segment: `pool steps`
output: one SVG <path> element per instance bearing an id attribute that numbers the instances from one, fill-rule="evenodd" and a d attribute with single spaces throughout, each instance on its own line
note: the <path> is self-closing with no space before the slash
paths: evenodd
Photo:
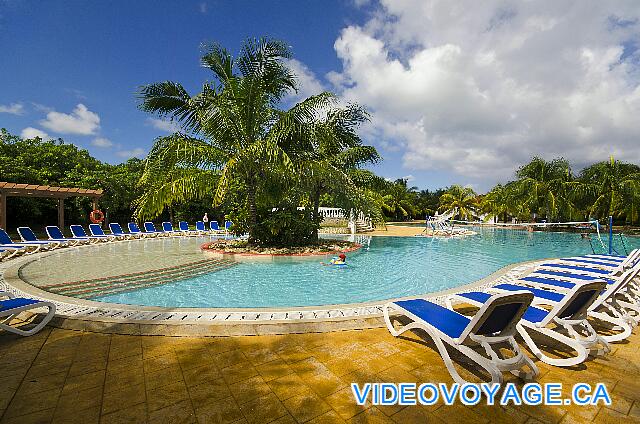
<path id="1" fill-rule="evenodd" d="M 42 288 L 55 294 L 77 297 L 87 299 L 133 291 L 167 284 L 219 271 L 237 265 L 235 261 L 227 259 L 207 259 L 169 267 L 127 274 L 62 283 L 50 285 Z"/>

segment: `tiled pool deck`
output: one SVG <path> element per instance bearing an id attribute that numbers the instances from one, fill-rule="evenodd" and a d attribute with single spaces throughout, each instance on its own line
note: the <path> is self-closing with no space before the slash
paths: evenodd
<path id="1" fill-rule="evenodd" d="M 438 354 L 412 333 L 403 338 L 394 338 L 384 328 L 337 332 L 233 337 L 205 337 L 201 338 L 104 334 L 47 327 L 36 336 L 23 338 L 5 333 L 0 333 L 0 423 L 219 423 L 313 423 L 512 422 L 523 423 L 552 422 L 640 422 L 640 336 L 634 334 L 627 343 L 614 345 L 612 353 L 571 369 L 552 368 L 538 362 L 541 372 L 538 382 L 562 382 L 566 388 L 577 382 L 605 382 L 614 402 L 609 406 L 528 406 L 518 407 L 445 405 L 398 407 L 356 406 L 349 387 L 350 382 L 452 382 Z M 514 377 L 506 376 L 507 381 L 519 381 Z"/>

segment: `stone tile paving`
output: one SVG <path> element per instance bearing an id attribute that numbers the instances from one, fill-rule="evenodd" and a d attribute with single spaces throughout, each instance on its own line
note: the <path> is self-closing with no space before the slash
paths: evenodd
<path id="1" fill-rule="evenodd" d="M 540 382 L 562 382 L 566 387 L 576 382 L 606 382 L 613 399 L 611 407 L 549 406 L 508 407 L 480 405 L 469 407 L 458 404 L 451 406 L 356 406 L 349 386 L 350 382 L 452 382 L 438 354 L 414 335 L 395 339 L 384 329 L 289 335 L 208 338 L 116 335 L 46 328 L 35 336 L 23 338 L 5 333 L 0 334 L 0 423 L 261 423 L 311 423 L 514 422 L 520 423 L 557 422 L 640 422 L 640 336 L 634 334 L 628 343 L 614 345 L 613 354 L 595 359 L 573 369 L 559 369 L 539 364 L 541 371 Z M 519 381 L 507 376 L 507 381 Z"/>

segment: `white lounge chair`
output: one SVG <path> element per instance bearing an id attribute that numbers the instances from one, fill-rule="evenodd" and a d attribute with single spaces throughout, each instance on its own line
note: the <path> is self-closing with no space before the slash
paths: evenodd
<path id="1" fill-rule="evenodd" d="M 420 329 L 425 331 L 433 340 L 452 378 L 459 384 L 467 383 L 456 370 L 445 345 L 452 347 L 488 372 L 491 378 L 491 383 L 501 383 L 503 379 L 502 371 L 509 371 L 524 378 L 529 378 L 538 375 L 538 369 L 531 359 L 523 353 L 514 338 L 516 325 L 533 299 L 533 294 L 524 291 L 507 294 L 492 295 L 471 319 L 466 316 L 424 299 L 399 300 L 384 305 L 383 312 L 386 324 L 392 335 L 397 336 L 409 330 Z M 412 320 L 412 322 L 396 330 L 391 322 L 390 313 L 399 314 Z M 506 348 L 513 353 L 509 359 L 504 357 L 500 348 Z M 480 355 L 472 346 L 482 346 L 488 356 Z M 522 371 L 525 366 L 529 368 L 530 372 Z"/>
<path id="2" fill-rule="evenodd" d="M 36 300 L 32 299 L 16 297 L 10 293 L 0 291 L 0 297 L 7 298 L 4 300 L 0 300 L 0 328 L 13 333 L 24 336 L 32 335 L 40 330 L 51 320 L 55 313 L 56 309 L 54 304 L 50 302 Z M 47 307 L 49 311 L 35 327 L 29 330 L 24 330 L 8 325 L 17 315 L 24 311 L 40 308 Z"/>
<path id="3" fill-rule="evenodd" d="M 610 351 L 609 345 L 593 328 L 587 321 L 587 309 L 592 305 L 606 285 L 604 281 L 577 284 L 568 294 L 560 295 L 556 302 L 551 303 L 542 298 L 537 301 L 534 297 L 533 303 L 537 305 L 552 305 L 551 309 L 547 310 L 534 306 L 529 306 L 517 325 L 518 332 L 532 352 L 543 362 L 552 366 L 567 367 L 573 366 L 584 362 L 590 353 L 599 354 Z M 555 358 L 545 354 L 531 336 L 534 332 L 552 339 L 576 352 L 574 356 L 562 358 Z M 468 292 L 450 296 L 447 301 L 451 309 L 454 302 L 468 303 L 480 307 L 489 300 L 491 294 L 484 292 Z M 507 292 L 526 290 L 525 286 L 518 289 L 507 290 Z M 534 294 L 533 290 L 528 289 Z"/>
<path id="4" fill-rule="evenodd" d="M 42 242 L 46 243 L 47 241 L 39 240 L 33 231 L 30 227 L 18 227 L 17 231 L 24 243 L 31 242 Z M 72 241 L 65 239 L 53 240 L 55 239 L 49 239 L 48 242 L 51 244 L 52 248 L 71 246 Z"/>

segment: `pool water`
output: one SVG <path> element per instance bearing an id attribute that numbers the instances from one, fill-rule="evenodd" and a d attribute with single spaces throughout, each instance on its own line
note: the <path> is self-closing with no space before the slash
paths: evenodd
<path id="1" fill-rule="evenodd" d="M 478 280 L 507 265 L 521 261 L 593 253 L 589 241 L 574 233 L 531 232 L 478 227 L 478 235 L 464 238 L 442 239 L 419 237 L 371 237 L 370 246 L 348 254 L 347 267 L 322 266 L 320 260 L 291 260 L 260 263 L 239 263 L 198 274 L 199 265 L 205 258 L 198 246 L 209 238 L 173 238 L 115 243 L 53 254 L 26 265 L 21 271 L 22 279 L 45 289 L 50 285 L 63 286 L 66 282 L 113 275 L 132 274 L 141 275 L 162 267 L 180 268 L 183 264 L 190 274 L 175 282 L 113 294 L 91 296 L 93 300 L 116 303 L 171 307 L 236 307 L 240 308 L 319 305 L 374 301 L 404 296 L 430 293 L 452 288 Z M 640 247 L 640 239 L 631 237 L 625 239 L 627 249 Z M 597 253 L 605 253 L 597 238 L 591 238 Z M 620 241 L 616 238 L 616 250 L 625 253 Z"/>

